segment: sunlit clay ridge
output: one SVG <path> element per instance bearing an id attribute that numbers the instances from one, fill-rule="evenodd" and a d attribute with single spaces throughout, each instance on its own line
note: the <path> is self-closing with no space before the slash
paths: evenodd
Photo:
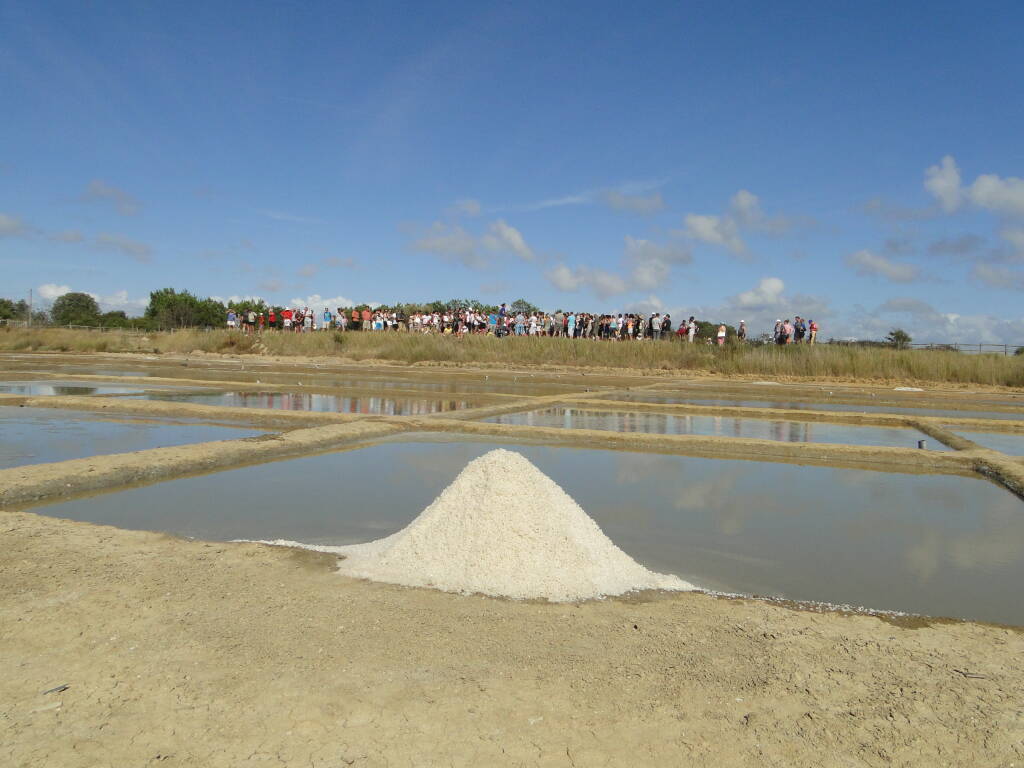
<path id="1" fill-rule="evenodd" d="M 694 586 L 676 577 L 650 572 L 613 544 L 581 507 L 556 484 L 520 454 L 498 448 L 469 463 L 455 479 L 410 525 L 386 538 L 363 544 L 334 547 L 310 547 L 344 556 L 338 571 L 349 576 L 410 586 L 431 587 L 450 592 L 475 593 L 514 598 L 543 598 L 557 602 L 571 602 L 643 589 L 692 590 Z"/>

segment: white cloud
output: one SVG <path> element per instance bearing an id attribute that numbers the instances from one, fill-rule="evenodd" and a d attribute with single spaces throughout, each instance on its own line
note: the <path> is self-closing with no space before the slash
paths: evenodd
<path id="1" fill-rule="evenodd" d="M 71 292 L 71 287 L 67 285 L 58 285 L 49 283 L 38 286 L 38 295 L 45 301 L 52 301 L 65 294 Z"/>
<path id="2" fill-rule="evenodd" d="M 975 265 L 970 275 L 977 280 L 990 287 L 998 289 L 1005 289 L 1020 290 L 1024 289 L 1024 273 L 1006 267 L 994 265 L 982 262 Z"/>
<path id="3" fill-rule="evenodd" d="M 968 189 L 968 193 L 972 202 L 978 206 L 995 212 L 1017 216 L 1024 216 L 1024 179 L 1013 177 L 1001 178 L 995 175 L 980 175 Z"/>
<path id="4" fill-rule="evenodd" d="M 103 296 L 90 292 L 85 292 L 96 300 L 102 312 L 117 311 L 122 311 L 130 315 L 138 315 L 148 306 L 149 298 L 132 299 L 126 290 L 121 290 L 107 296 Z M 51 302 L 64 295 L 73 291 L 69 285 L 60 285 L 49 283 L 39 286 L 37 290 L 40 297 L 43 301 Z"/>
<path id="5" fill-rule="evenodd" d="M 27 234 L 29 229 L 20 218 L 9 214 L 0 213 L 0 237 L 11 236 L 19 236 Z"/>
<path id="6" fill-rule="evenodd" d="M 943 210 L 947 213 L 953 213 L 961 204 L 961 175 L 954 158 L 947 154 L 942 159 L 940 164 L 929 167 L 925 172 L 924 188 L 938 200 Z"/>
<path id="7" fill-rule="evenodd" d="M 658 296 L 651 294 L 645 298 L 628 304 L 624 309 L 625 312 L 646 315 L 665 312 L 665 304 Z"/>
<path id="8" fill-rule="evenodd" d="M 586 266 L 571 268 L 561 263 L 545 272 L 546 279 L 556 288 L 563 291 L 576 291 L 586 286 L 602 299 L 636 290 L 650 290 L 663 287 L 670 276 L 671 269 L 674 264 L 686 264 L 692 262 L 692 256 L 688 248 L 678 244 L 661 245 L 648 240 L 625 236 L 623 260 L 626 267 L 626 275 Z"/>
<path id="9" fill-rule="evenodd" d="M 691 239 L 725 248 L 738 256 L 748 256 L 747 245 L 742 236 L 742 232 L 753 232 L 776 237 L 783 236 L 798 227 L 809 227 L 815 223 L 808 217 L 793 219 L 782 215 L 769 216 L 763 211 L 759 197 L 745 189 L 740 189 L 730 199 L 728 213 L 721 215 L 687 214 L 684 218 L 684 234 Z"/>
<path id="10" fill-rule="evenodd" d="M 149 298 L 140 298 L 132 299 L 126 290 L 121 290 L 107 296 L 99 296 L 94 294 L 90 294 L 97 300 L 101 310 L 105 312 L 114 311 L 123 311 L 127 314 L 132 315 L 138 315 L 142 313 L 149 304 Z"/>
<path id="11" fill-rule="evenodd" d="M 412 243 L 413 250 L 433 253 L 448 261 L 456 261 L 476 270 L 487 265 L 487 253 L 512 253 L 524 260 L 531 261 L 536 258 L 535 253 L 528 244 L 520 231 L 501 218 L 490 223 L 487 233 L 477 237 L 468 232 L 461 226 L 435 221 L 430 228 Z"/>
<path id="12" fill-rule="evenodd" d="M 919 269 L 914 265 L 896 262 L 866 249 L 848 255 L 845 260 L 848 265 L 855 270 L 857 274 L 864 276 L 878 276 L 883 277 L 893 282 L 912 282 L 919 278 Z"/>
<path id="13" fill-rule="evenodd" d="M 412 243 L 412 249 L 436 254 L 447 261 L 458 261 L 471 268 L 480 268 L 484 266 L 484 260 L 478 252 L 478 246 L 476 238 L 457 225 L 448 225 L 436 220 L 424 234 Z"/>
<path id="14" fill-rule="evenodd" d="M 666 208 L 660 190 L 649 195 L 637 194 L 630 194 L 617 189 L 604 191 L 602 198 L 603 202 L 612 209 L 627 212 L 641 214 L 650 214 L 658 212 Z"/>
<path id="15" fill-rule="evenodd" d="M 529 262 L 535 258 L 533 250 L 528 246 L 519 230 L 507 224 L 502 218 L 490 224 L 489 233 L 484 235 L 481 239 L 481 243 L 488 249 L 496 252 L 509 251 Z"/>
<path id="16" fill-rule="evenodd" d="M 732 218 L 712 215 L 687 214 L 684 219 L 685 233 L 688 237 L 706 243 L 723 247 L 738 255 L 746 255 L 747 247 L 740 235 L 737 224 Z"/>
<path id="17" fill-rule="evenodd" d="M 757 287 L 740 293 L 731 302 L 739 307 L 753 309 L 768 309 L 776 307 L 783 301 L 782 296 L 785 286 L 784 281 L 776 277 L 767 277 L 761 279 Z"/>
<path id="18" fill-rule="evenodd" d="M 651 241 L 625 236 L 625 261 L 631 268 L 630 281 L 635 289 L 650 290 L 663 287 L 670 274 L 672 264 L 687 264 L 692 262 L 692 254 L 689 249 L 679 244 L 660 245 Z"/>
<path id="19" fill-rule="evenodd" d="M 584 266 L 571 268 L 563 264 L 559 264 L 544 273 L 545 278 L 555 287 L 561 291 L 574 292 L 583 287 L 588 287 L 601 299 L 626 292 L 629 288 L 627 281 L 621 276 L 607 271 Z"/>
<path id="20" fill-rule="evenodd" d="M 123 215 L 135 215 L 140 210 L 140 204 L 136 199 L 120 188 L 99 179 L 91 181 L 83 195 L 83 200 L 94 202 L 105 202 L 113 204 L 118 212 Z"/>
<path id="21" fill-rule="evenodd" d="M 730 209 L 732 218 L 737 222 L 739 228 L 777 236 L 783 235 L 792 228 L 793 224 L 789 219 L 783 216 L 769 217 L 762 210 L 758 196 L 742 188 L 730 199 Z"/>
<path id="22" fill-rule="evenodd" d="M 998 344 L 1018 344 L 1024 337 L 1024 319 L 986 315 L 964 315 L 940 312 L 928 303 L 912 298 L 895 298 L 885 302 L 874 311 L 858 317 L 860 325 L 859 338 L 883 338 L 890 329 L 897 325 L 907 331 L 916 342 L 927 343 Z"/>
<path id="23" fill-rule="evenodd" d="M 341 296 L 323 297 L 319 294 L 313 294 L 304 298 L 298 297 L 292 298 L 288 306 L 301 308 L 306 307 L 316 310 L 322 311 L 322 307 L 328 307 L 333 313 L 335 309 L 339 307 L 343 308 L 355 306 L 357 304 L 366 302 L 357 302 L 347 297 Z"/>
<path id="24" fill-rule="evenodd" d="M 1003 177 L 993 174 L 979 175 L 969 187 L 963 188 L 960 171 L 953 156 L 945 155 L 940 164 L 926 168 L 924 185 L 926 189 L 940 204 L 944 212 L 951 213 L 957 210 L 966 198 L 977 207 L 1000 214 L 1015 216 L 1024 216 L 1024 179 L 1013 177 Z"/>
<path id="25" fill-rule="evenodd" d="M 630 290 L 631 286 L 626 279 L 619 275 L 605 270 L 597 269 L 593 269 L 588 272 L 587 283 L 598 297 L 603 299 L 624 293 Z"/>
<path id="26" fill-rule="evenodd" d="M 586 275 L 580 269 L 574 270 L 563 264 L 558 264 L 544 273 L 545 277 L 556 289 L 567 292 L 575 292 L 586 283 Z"/>
<path id="27" fill-rule="evenodd" d="M 152 261 L 152 250 L 150 246 L 144 243 L 130 239 L 122 235 L 106 233 L 98 234 L 93 242 L 96 247 L 105 250 L 117 251 L 141 263 L 148 263 Z"/>

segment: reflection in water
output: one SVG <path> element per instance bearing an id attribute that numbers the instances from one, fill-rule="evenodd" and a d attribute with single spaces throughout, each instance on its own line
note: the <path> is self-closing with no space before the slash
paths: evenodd
<path id="1" fill-rule="evenodd" d="M 144 395 L 145 399 L 196 403 L 212 405 L 298 411 L 333 412 L 374 415 L 416 416 L 451 411 L 469 407 L 470 403 L 461 399 L 444 399 L 433 397 L 350 396 L 318 394 L 271 392 L 219 392 L 211 393 L 166 394 L 158 393 Z"/>
<path id="2" fill-rule="evenodd" d="M 1024 455 L 1024 435 L 1015 434 L 970 432 L 955 429 L 955 433 L 984 447 L 1012 455 Z"/>
<path id="3" fill-rule="evenodd" d="M 577 500 L 617 545 L 651 569 L 674 573 L 707 588 L 1024 624 L 1024 603 L 1019 598 L 1019 585 L 1024 577 L 1024 518 L 1019 499 L 981 478 L 879 473 L 853 470 L 491 442 L 463 441 L 419 436 L 355 450 L 177 480 L 147 487 L 36 509 L 45 514 L 210 538 L 292 539 L 312 543 L 350 543 L 370 540 L 398 531 L 420 513 L 469 461 L 499 445 L 521 452 Z"/>
<path id="4" fill-rule="evenodd" d="M 494 423 L 640 433 L 737 437 L 808 443 L 839 443 L 914 448 L 918 440 L 927 437 L 914 429 L 833 424 L 817 422 L 780 421 L 682 414 L 678 415 L 647 412 L 603 411 L 564 407 L 554 407 L 541 410 L 500 415 L 484 420 Z M 936 449 L 948 450 L 936 441 L 930 441 Z"/>
<path id="5" fill-rule="evenodd" d="M 616 400 L 665 404 L 686 404 L 721 407 L 768 408 L 796 410 L 817 410 L 874 413 L 893 413 L 922 416 L 1009 419 L 1022 419 L 1022 413 L 1010 413 L 1002 411 L 993 411 L 938 409 L 877 405 L 858 405 L 824 402 L 794 402 L 782 400 L 743 400 L 694 398 L 681 395 L 668 395 L 641 393 L 631 393 L 620 395 L 612 395 L 607 399 Z"/>
<path id="6" fill-rule="evenodd" d="M 0 382 L 0 392 L 34 396 L 73 396 L 103 394 L 123 394 L 136 393 L 142 391 L 137 387 L 128 387 L 102 384 L 96 385 L 80 383 L 26 381 L 22 382 Z"/>
<path id="7" fill-rule="evenodd" d="M 99 420 L 86 413 L 39 408 L 7 408 L 0 413 L 0 469 L 33 464 L 89 457 L 95 455 L 119 453 L 207 441 L 233 439 L 259 435 L 260 431 L 195 424 L 120 422 Z"/>

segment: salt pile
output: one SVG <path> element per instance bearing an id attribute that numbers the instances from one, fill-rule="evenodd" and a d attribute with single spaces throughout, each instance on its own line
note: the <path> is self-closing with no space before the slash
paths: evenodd
<path id="1" fill-rule="evenodd" d="M 543 598 L 557 602 L 571 602 L 643 589 L 692 590 L 694 586 L 674 576 L 652 573 L 615 546 L 583 509 L 554 482 L 520 454 L 500 448 L 470 462 L 456 478 L 411 524 L 391 536 L 364 544 L 312 548 L 345 556 L 338 571 L 349 576 L 409 586 L 431 587 L 450 592 L 475 593 L 514 598 Z"/>

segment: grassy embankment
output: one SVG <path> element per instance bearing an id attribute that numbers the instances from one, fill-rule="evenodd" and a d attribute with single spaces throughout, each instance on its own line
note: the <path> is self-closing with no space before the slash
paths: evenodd
<path id="1" fill-rule="evenodd" d="M 307 334 L 268 333 L 256 338 L 229 331 L 133 334 L 52 329 L 0 331 L 0 351 L 28 351 L 186 353 L 198 350 L 213 353 L 264 354 L 279 356 L 343 357 L 352 360 L 377 360 L 408 364 L 423 363 L 476 364 L 506 366 L 540 365 L 668 371 L 677 370 L 700 371 L 725 375 L 994 385 L 1024 387 L 1024 358 L 922 350 L 902 350 L 823 345 L 785 348 L 730 346 L 723 349 L 675 342 L 616 343 L 542 338 L 495 339 L 488 337 L 457 338 L 400 333 L 318 332 Z"/>

